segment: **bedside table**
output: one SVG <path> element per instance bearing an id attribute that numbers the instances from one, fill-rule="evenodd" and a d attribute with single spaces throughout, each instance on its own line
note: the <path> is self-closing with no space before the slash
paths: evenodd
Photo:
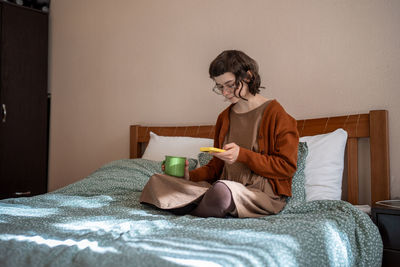
<path id="1" fill-rule="evenodd" d="M 400 208 L 394 208 L 377 204 L 372 206 L 372 218 L 374 222 L 377 226 L 381 235 L 384 247 L 383 252 L 383 257 L 382 266 L 400 266 Z"/>

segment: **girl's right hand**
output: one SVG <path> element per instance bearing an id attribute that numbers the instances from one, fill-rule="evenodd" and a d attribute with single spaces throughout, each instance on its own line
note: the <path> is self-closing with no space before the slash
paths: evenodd
<path id="1" fill-rule="evenodd" d="M 190 161 L 186 160 L 185 165 L 185 169 L 184 176 L 183 178 L 187 180 L 190 180 L 189 169 L 189 162 Z M 165 170 L 165 165 L 163 164 L 161 165 L 163 173 Z"/>
<path id="2" fill-rule="evenodd" d="M 189 169 L 189 162 L 186 158 L 185 164 L 185 168 L 184 179 L 189 180 L 190 180 Z"/>

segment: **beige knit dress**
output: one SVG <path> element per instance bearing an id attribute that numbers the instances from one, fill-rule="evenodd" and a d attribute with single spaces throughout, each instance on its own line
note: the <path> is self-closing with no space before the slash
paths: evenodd
<path id="1" fill-rule="evenodd" d="M 232 164 L 225 164 L 220 179 L 216 182 L 223 182 L 230 189 L 236 208 L 232 214 L 233 216 L 242 217 L 258 217 L 277 213 L 282 210 L 286 203 L 286 198 L 275 194 L 267 178 L 258 175 L 254 173 L 244 164 L 240 162 L 236 162 Z M 183 207 L 194 202 L 199 202 L 204 194 L 212 185 L 206 182 L 195 182 L 162 174 L 155 174 L 149 180 L 142 191 L 140 202 L 152 204 L 161 209 L 171 209 Z M 224 144 L 233 142 L 240 146 L 258 152 L 257 135 L 263 112 L 270 101 L 268 101 L 258 107 L 246 113 L 237 113 L 231 110 L 230 115 L 230 128 L 228 134 L 226 135 Z"/>

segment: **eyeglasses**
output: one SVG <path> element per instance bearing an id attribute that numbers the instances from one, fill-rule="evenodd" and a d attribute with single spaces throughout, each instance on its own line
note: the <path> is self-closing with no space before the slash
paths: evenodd
<path id="1" fill-rule="evenodd" d="M 222 95 L 224 90 L 225 89 L 229 91 L 235 91 L 233 90 L 237 89 L 237 84 L 236 86 L 235 82 L 233 82 L 228 84 L 222 85 L 220 85 L 216 84 L 212 89 L 213 92 L 219 95 Z"/>

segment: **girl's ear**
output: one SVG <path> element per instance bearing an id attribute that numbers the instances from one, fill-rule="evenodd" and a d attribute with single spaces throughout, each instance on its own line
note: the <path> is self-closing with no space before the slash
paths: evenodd
<path id="1" fill-rule="evenodd" d="M 253 75 L 251 71 L 249 70 L 245 73 L 247 73 L 247 78 L 244 79 L 245 82 L 248 83 L 253 79 Z"/>

